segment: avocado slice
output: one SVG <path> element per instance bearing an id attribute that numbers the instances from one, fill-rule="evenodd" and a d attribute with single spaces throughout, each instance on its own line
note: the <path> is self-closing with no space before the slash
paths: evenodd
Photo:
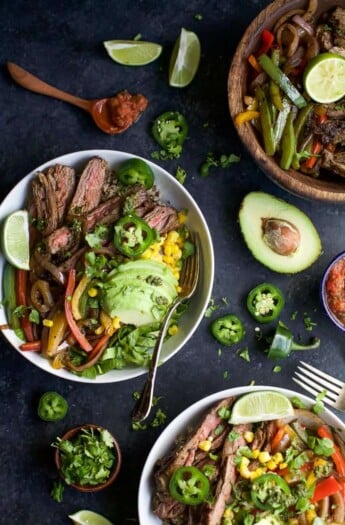
<path id="1" fill-rule="evenodd" d="M 162 319 L 169 306 L 177 295 L 177 286 L 178 282 L 168 267 L 164 264 L 158 261 L 146 260 L 129 261 L 121 265 L 110 273 L 102 289 L 101 302 L 102 307 L 111 318 L 118 317 L 124 323 L 140 326 L 158 321 Z"/>
<path id="2" fill-rule="evenodd" d="M 270 269 L 279 273 L 296 273 L 302 271 L 315 262 L 322 252 L 322 245 L 318 232 L 310 219 L 299 209 L 290 203 L 264 192 L 250 192 L 242 201 L 239 213 L 240 228 L 247 246 L 255 258 Z"/>

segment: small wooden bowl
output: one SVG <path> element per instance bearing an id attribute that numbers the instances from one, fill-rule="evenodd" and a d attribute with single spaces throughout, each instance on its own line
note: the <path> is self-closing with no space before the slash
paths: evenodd
<path id="1" fill-rule="evenodd" d="M 79 491 L 84 492 L 97 492 L 106 488 L 114 482 L 118 475 L 121 467 L 122 461 L 122 456 L 120 448 L 118 443 L 114 436 L 110 433 L 111 436 L 114 442 L 114 448 L 116 456 L 116 461 L 113 469 L 108 479 L 103 483 L 96 485 L 89 485 L 69 484 L 69 486 L 73 487 Z M 83 424 L 85 425 L 80 425 L 69 430 L 60 438 L 66 440 L 71 440 L 83 429 L 90 429 L 92 428 L 96 430 L 98 429 L 105 430 L 104 428 L 99 425 L 91 424 Z M 62 463 L 60 450 L 56 448 L 54 457 L 56 466 L 62 479 L 65 479 L 61 471 L 61 467 Z"/>
<path id="2" fill-rule="evenodd" d="M 236 127 L 237 131 L 240 138 L 261 169 L 265 172 L 267 176 L 281 187 L 297 195 L 305 198 L 336 203 L 345 202 L 345 180 L 339 176 L 339 181 L 335 178 L 324 180 L 305 175 L 292 169 L 286 171 L 281 169 L 274 158 L 266 155 L 263 149 L 253 126 L 249 122 Z M 251 23 L 246 30 L 235 52 L 228 76 L 228 98 L 230 113 L 233 120 L 237 114 L 245 110 L 244 97 L 247 93 L 248 65 L 247 57 L 258 48 L 263 29 L 271 29 L 282 15 L 291 10 L 301 8 L 305 9 L 309 4 L 308 0 L 276 0 L 265 8 Z M 319 0 L 318 15 L 340 4 L 338 0 Z"/>

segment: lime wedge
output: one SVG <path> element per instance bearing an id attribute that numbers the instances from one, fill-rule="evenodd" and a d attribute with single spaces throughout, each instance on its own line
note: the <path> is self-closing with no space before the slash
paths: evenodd
<path id="1" fill-rule="evenodd" d="M 75 525 L 114 525 L 110 521 L 101 515 L 95 512 L 88 510 L 81 510 L 69 516 L 68 517 L 72 520 Z"/>
<path id="2" fill-rule="evenodd" d="M 162 46 L 158 44 L 150 42 L 130 40 L 113 40 L 103 42 L 109 56 L 115 61 L 123 65 L 134 66 L 142 66 L 151 63 L 159 57 L 162 51 Z"/>
<path id="3" fill-rule="evenodd" d="M 30 256 L 29 249 L 29 221 L 28 212 L 25 210 L 20 210 L 13 213 L 7 217 L 3 225 L 1 242 L 3 254 L 5 257 L 14 267 L 25 270 L 29 270 L 29 260 Z"/>
<path id="4" fill-rule="evenodd" d="M 278 392 L 272 391 L 256 391 L 243 396 L 236 401 L 233 407 L 230 419 L 230 423 L 235 424 L 257 422 L 278 419 L 289 416 L 294 414 L 294 409 L 289 399 L 284 395 Z"/>
<path id="5" fill-rule="evenodd" d="M 345 57 L 332 53 L 322 53 L 311 60 L 308 64 L 305 70 L 303 80 L 305 89 L 308 94 L 315 102 L 322 103 L 329 103 L 334 102 L 342 98 L 345 94 Z"/>
<path id="6" fill-rule="evenodd" d="M 170 86 L 183 88 L 188 85 L 193 79 L 199 66 L 201 51 L 200 41 L 195 33 L 182 28 L 179 36 L 174 46 L 170 60 L 169 69 L 169 82 Z"/>

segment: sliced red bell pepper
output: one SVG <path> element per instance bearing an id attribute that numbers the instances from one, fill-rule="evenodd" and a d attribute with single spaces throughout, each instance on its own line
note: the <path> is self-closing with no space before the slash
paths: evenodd
<path id="1" fill-rule="evenodd" d="M 24 343 L 19 346 L 20 350 L 25 351 L 40 351 L 41 349 L 41 340 L 37 340 L 33 341 Z"/>
<path id="2" fill-rule="evenodd" d="M 256 53 L 256 56 L 260 56 L 262 54 L 267 54 L 267 53 L 271 48 L 273 44 L 275 38 L 273 33 L 266 29 L 265 28 L 262 32 L 261 37 L 261 45 L 259 49 Z"/>
<path id="3" fill-rule="evenodd" d="M 16 283 L 16 296 L 17 306 L 27 306 L 27 290 L 28 272 L 25 270 L 17 269 L 15 277 Z M 20 319 L 20 322 L 26 341 L 31 342 L 34 340 L 33 328 L 28 315 L 25 311 L 24 314 Z"/>
<path id="4" fill-rule="evenodd" d="M 250 54 L 248 57 L 248 61 L 249 63 L 257 73 L 261 73 L 262 71 L 262 69 L 255 56 L 253 55 L 255 54 Z"/>
<path id="5" fill-rule="evenodd" d="M 322 148 L 323 147 L 321 142 L 317 141 L 315 142 L 314 142 L 312 150 L 312 156 L 309 158 L 304 162 L 304 166 L 309 169 L 312 169 L 314 166 L 317 160 L 317 155 L 321 152 Z"/>
<path id="6" fill-rule="evenodd" d="M 323 479 L 317 484 L 312 497 L 311 502 L 314 503 L 325 498 L 334 494 L 342 490 L 341 486 L 336 479 L 332 475 L 330 477 Z"/>
<path id="7" fill-rule="evenodd" d="M 331 456 L 336 468 L 336 470 L 339 475 L 344 481 L 339 482 L 343 496 L 345 499 L 345 459 L 342 454 L 340 449 L 334 442 L 333 437 L 331 433 L 326 426 L 322 426 L 318 428 L 317 433 L 319 437 L 324 438 L 330 439 L 333 443 L 333 447 L 334 451 Z"/>
<path id="8" fill-rule="evenodd" d="M 76 322 L 73 317 L 72 310 L 71 299 L 73 292 L 75 288 L 76 276 L 76 269 L 70 269 L 69 271 L 67 284 L 65 292 L 65 297 L 64 306 L 66 319 L 69 327 L 72 333 L 76 340 L 79 344 L 81 348 L 87 352 L 91 352 L 92 348 L 91 344 L 89 342 L 84 335 L 80 330 Z"/>
<path id="9" fill-rule="evenodd" d="M 285 426 L 283 426 L 278 429 L 273 438 L 271 444 L 271 448 L 273 452 L 277 449 L 283 437 L 286 433 Z"/>

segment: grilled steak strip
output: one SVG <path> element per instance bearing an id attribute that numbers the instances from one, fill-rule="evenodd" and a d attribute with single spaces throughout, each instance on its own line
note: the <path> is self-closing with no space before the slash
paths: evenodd
<path id="1" fill-rule="evenodd" d="M 145 214 L 141 217 L 153 228 L 154 228 L 161 234 L 168 232 L 179 227 L 179 223 L 178 216 L 176 209 L 170 206 L 164 205 L 156 205 L 152 210 Z"/>
<path id="2" fill-rule="evenodd" d="M 87 164 L 82 173 L 78 182 L 76 190 L 69 208 L 68 215 L 73 217 L 86 214 L 98 206 L 100 202 L 102 194 L 102 188 L 106 181 L 107 180 L 109 167 L 107 162 L 105 160 L 98 157 L 93 157 Z"/>
<path id="3" fill-rule="evenodd" d="M 56 195 L 52 183 L 43 172 L 38 172 L 32 183 L 32 189 L 34 202 L 36 210 L 36 217 L 39 228 L 43 235 L 48 235 L 54 231 L 59 225 L 59 216 Z"/>
<path id="4" fill-rule="evenodd" d="M 48 168 L 46 172 L 46 176 L 55 194 L 57 206 L 59 226 L 62 225 L 65 215 L 65 214 L 73 196 L 75 190 L 76 180 L 75 170 L 71 167 L 59 164 Z"/>

